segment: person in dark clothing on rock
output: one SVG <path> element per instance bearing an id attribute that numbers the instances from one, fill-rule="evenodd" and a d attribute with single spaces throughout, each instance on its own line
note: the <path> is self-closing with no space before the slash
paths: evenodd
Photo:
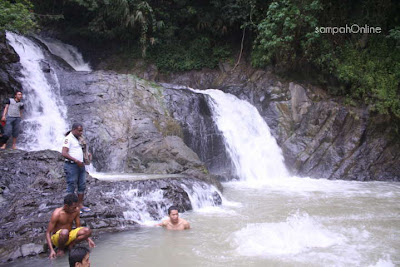
<path id="1" fill-rule="evenodd" d="M 4 134 L 4 131 L 3 126 L 4 125 L 0 124 L 0 147 L 6 144 L 8 139 L 8 136 Z"/>

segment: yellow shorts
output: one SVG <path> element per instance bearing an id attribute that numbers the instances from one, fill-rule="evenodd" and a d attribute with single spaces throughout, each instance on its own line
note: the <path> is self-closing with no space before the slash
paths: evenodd
<path id="1" fill-rule="evenodd" d="M 83 227 L 79 227 L 75 229 L 74 229 L 69 232 L 69 238 L 65 246 L 68 246 L 71 242 L 75 240 L 80 229 L 84 228 Z M 53 244 L 57 247 L 58 247 L 58 243 L 60 231 L 63 229 L 61 229 L 56 232 L 56 233 L 51 236 L 51 240 Z"/>

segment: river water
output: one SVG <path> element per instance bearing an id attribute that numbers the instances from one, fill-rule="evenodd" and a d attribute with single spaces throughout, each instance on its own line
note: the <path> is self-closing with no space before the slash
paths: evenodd
<path id="1" fill-rule="evenodd" d="M 400 266 L 400 184 L 388 182 L 359 182 L 291 177 L 286 170 L 282 153 L 267 125 L 252 105 L 231 95 L 215 90 L 193 91 L 209 95 L 208 100 L 218 129 L 223 133 L 227 150 L 232 160 L 238 180 L 224 184 L 223 201 L 222 206 L 213 206 L 211 202 L 193 200 L 195 209 L 180 215 L 191 223 L 192 229 L 180 232 L 167 231 L 161 228 L 152 226 L 157 222 L 149 220 L 139 221 L 142 225 L 135 230 L 93 236 L 98 247 L 92 249 L 91 258 L 92 266 Z M 51 261 L 43 257 L 35 257 L 13 262 L 4 266 L 67 266 L 67 257 Z M 120 175 L 114 179 L 129 179 L 126 175 Z M 110 175 L 103 175 L 103 179 L 113 179 Z"/>
<path id="2" fill-rule="evenodd" d="M 191 223 L 192 229 L 182 232 L 171 232 L 157 227 L 143 226 L 136 230 L 111 234 L 95 235 L 97 247 L 92 250 L 91 257 L 92 266 L 258 266 L 400 266 L 400 222 L 399 215 L 400 187 L 397 183 L 381 182 L 357 182 L 320 180 L 304 178 L 290 178 L 279 186 L 253 187 L 244 182 L 232 182 L 224 184 L 224 200 L 222 206 L 201 208 L 180 215 Z M 51 262 L 47 259 L 30 259 L 17 262 L 11 266 L 51 266 L 68 266 L 65 257 Z"/>

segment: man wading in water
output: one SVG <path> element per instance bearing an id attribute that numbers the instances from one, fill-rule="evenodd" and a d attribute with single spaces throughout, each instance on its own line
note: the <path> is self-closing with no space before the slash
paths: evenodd
<path id="1" fill-rule="evenodd" d="M 87 240 L 90 248 L 95 247 L 95 243 L 90 238 L 91 234 L 91 230 L 86 227 L 81 227 L 79 214 L 80 214 L 78 206 L 78 197 L 74 194 L 68 194 L 64 199 L 64 206 L 59 208 L 55 209 L 51 217 L 46 233 L 46 238 L 50 251 L 49 259 L 52 259 L 58 256 L 63 256 L 65 248 L 71 249 L 75 244 L 80 242 L 84 240 Z M 53 244 L 54 245 L 59 248 L 56 254 L 53 248 Z M 73 222 L 75 222 L 76 229 L 72 229 Z"/>
<path id="2" fill-rule="evenodd" d="M 158 224 L 155 226 L 161 226 L 169 230 L 183 230 L 190 229 L 190 223 L 185 220 L 179 217 L 178 208 L 175 206 L 171 206 L 168 210 L 168 212 L 169 218 Z"/>

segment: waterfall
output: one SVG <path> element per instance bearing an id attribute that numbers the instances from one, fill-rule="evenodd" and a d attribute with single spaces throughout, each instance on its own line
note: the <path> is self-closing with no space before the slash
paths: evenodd
<path id="1" fill-rule="evenodd" d="M 205 91 L 195 90 L 192 91 L 210 96 L 209 102 L 213 115 L 214 120 L 218 128 L 223 134 L 226 147 L 236 169 L 236 173 L 240 180 L 255 184 L 266 183 L 289 177 L 288 172 L 284 164 L 284 160 L 281 149 L 277 144 L 275 139 L 272 135 L 268 126 L 255 107 L 246 101 L 239 99 L 233 95 L 225 93 L 219 90 L 210 89 Z"/>
<path id="2" fill-rule="evenodd" d="M 156 188 L 149 191 L 145 192 L 136 188 L 131 188 L 131 189 L 115 192 L 110 192 L 108 193 L 111 197 L 116 198 L 120 206 L 125 208 L 126 210 L 123 214 L 125 219 L 137 222 L 137 223 L 145 225 L 152 225 L 167 215 L 167 210 L 170 206 L 174 205 L 173 201 L 165 198 L 163 190 Z M 204 207 L 215 206 L 219 205 L 223 199 L 221 194 L 215 187 L 200 181 L 189 183 L 182 182 L 180 185 L 183 190 L 187 193 L 193 209 L 194 210 L 200 209 Z"/>
<path id="3" fill-rule="evenodd" d="M 46 45 L 51 53 L 60 57 L 63 59 L 72 67 L 77 71 L 92 71 L 90 65 L 84 61 L 82 55 L 77 48 L 73 46 L 52 38 L 46 37 L 34 36 Z"/>
<path id="4" fill-rule="evenodd" d="M 60 94 L 60 87 L 58 79 L 50 65 L 50 72 L 45 74 L 42 68 L 45 58 L 44 54 L 39 46 L 27 38 L 7 31 L 6 36 L 9 43 L 19 55 L 22 68 L 21 72 L 23 77 L 20 78 L 23 92 L 23 101 L 25 105 L 22 124 L 23 132 L 19 139 L 19 148 L 27 150 L 41 150 L 45 149 L 60 150 L 63 137 L 67 129 L 66 116 L 67 109 L 62 100 Z"/>

